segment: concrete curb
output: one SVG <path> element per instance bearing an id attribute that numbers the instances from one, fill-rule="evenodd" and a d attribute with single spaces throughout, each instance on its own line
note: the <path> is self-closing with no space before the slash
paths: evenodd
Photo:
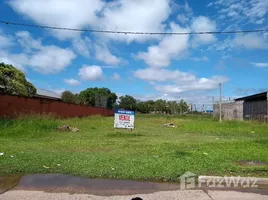
<path id="1" fill-rule="evenodd" d="M 243 186 L 247 187 L 246 186 L 250 187 L 267 186 L 268 188 L 268 178 L 249 177 L 243 177 L 235 176 L 231 177 L 211 176 L 202 176 L 202 175 L 198 177 L 198 181 L 199 183 L 208 184 L 223 184 L 227 185 L 232 184 L 238 184 L 238 185 L 243 187 Z"/>

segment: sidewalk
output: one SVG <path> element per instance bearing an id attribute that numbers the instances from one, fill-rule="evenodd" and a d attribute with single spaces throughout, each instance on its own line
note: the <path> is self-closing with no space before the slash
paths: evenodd
<path id="1" fill-rule="evenodd" d="M 216 177 L 200 176 L 198 180 L 206 184 L 198 186 L 194 179 L 186 179 L 186 185 L 188 189 L 183 190 L 181 183 L 167 183 L 147 182 L 126 180 L 104 179 L 91 179 L 61 174 L 30 174 L 28 175 L 16 175 L 4 177 L 0 177 L 0 200 L 44 200 L 51 199 L 63 200 L 67 199 L 76 200 L 106 200 L 130 200 L 135 197 L 140 197 L 144 200 L 207 200 L 222 200 L 226 199 L 235 200 L 268 200 L 268 179 L 261 178 L 225 177 L 224 180 L 226 183 L 221 183 L 221 188 L 218 182 L 222 182 L 222 177 Z M 234 183 L 235 180 L 238 185 L 232 187 L 225 187 L 230 183 Z M 259 185 L 256 187 L 251 187 L 255 181 Z M 194 189 L 189 189 L 188 186 L 192 186 L 193 183 L 195 187 Z M 250 184 L 248 186 L 246 180 L 250 180 Z"/>
<path id="2" fill-rule="evenodd" d="M 47 193 L 39 191 L 30 191 L 12 190 L 0 195 L 0 200 L 56 200 L 54 199 L 61 200 L 67 200 L 65 199 L 74 200 L 130 200 L 135 197 L 140 197 L 144 200 L 227 200 L 268 200 L 268 196 L 266 195 L 251 193 L 240 192 L 234 191 L 210 191 L 206 192 L 201 190 L 186 190 L 172 191 L 158 192 L 151 194 L 141 194 L 125 196 L 110 196 L 112 197 L 104 196 L 96 196 L 84 194 L 79 194 L 57 193 Z"/>

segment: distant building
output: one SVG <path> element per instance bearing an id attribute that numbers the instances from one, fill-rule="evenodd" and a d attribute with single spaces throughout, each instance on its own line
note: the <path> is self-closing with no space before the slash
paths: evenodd
<path id="1" fill-rule="evenodd" d="M 51 91 L 38 88 L 37 87 L 37 92 L 35 96 L 36 97 L 48 99 L 57 100 L 61 100 L 61 98 L 60 94 L 58 94 L 54 92 Z"/>
<path id="2" fill-rule="evenodd" d="M 267 122 L 268 116 L 268 92 L 265 92 L 257 94 L 248 96 L 235 99 L 234 102 L 224 103 L 222 103 L 222 115 L 223 119 L 232 120 L 250 120 L 248 119 L 254 120 L 263 121 Z M 213 115 L 218 117 L 219 113 L 219 104 L 214 104 L 213 107 Z"/>
<path id="3" fill-rule="evenodd" d="M 243 102 L 243 119 L 252 119 L 261 120 L 266 118 L 267 120 L 268 112 L 268 92 L 265 92 L 261 93 L 236 99 L 234 100 L 237 101 Z"/>

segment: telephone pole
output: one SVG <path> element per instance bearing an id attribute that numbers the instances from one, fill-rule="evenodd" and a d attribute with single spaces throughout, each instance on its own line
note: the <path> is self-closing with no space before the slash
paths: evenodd
<path id="1" fill-rule="evenodd" d="M 222 85 L 223 84 L 219 83 L 219 112 L 220 116 L 219 117 L 219 121 L 221 124 L 222 120 Z"/>

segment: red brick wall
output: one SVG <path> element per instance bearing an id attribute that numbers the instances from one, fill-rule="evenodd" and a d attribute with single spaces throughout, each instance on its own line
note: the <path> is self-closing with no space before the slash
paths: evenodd
<path id="1" fill-rule="evenodd" d="M 30 114 L 34 113 L 45 114 L 53 114 L 60 117 L 80 117 L 93 115 L 112 116 L 114 113 L 114 111 L 109 109 L 103 108 L 90 107 L 72 104 L 65 103 L 60 101 L 40 98 L 35 98 L 37 97 L 32 98 L 15 96 L 3 95 L 0 94 L 0 117 L 9 116 L 14 117 L 19 114 Z"/>

